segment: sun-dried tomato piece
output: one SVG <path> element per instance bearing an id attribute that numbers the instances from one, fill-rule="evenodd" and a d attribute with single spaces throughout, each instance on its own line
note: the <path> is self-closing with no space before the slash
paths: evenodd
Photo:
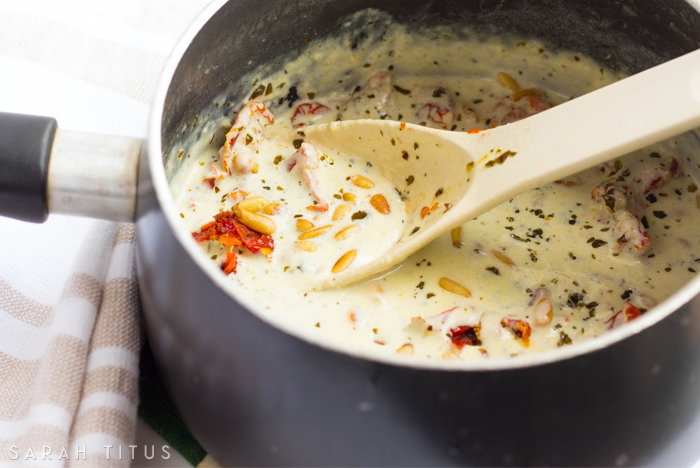
<path id="1" fill-rule="evenodd" d="M 507 328 L 514 334 L 516 338 L 521 340 L 524 346 L 528 347 L 530 343 L 529 341 L 531 334 L 531 328 L 529 324 L 525 321 L 512 317 L 506 317 L 501 320 L 501 325 L 503 328 Z"/>
<path id="2" fill-rule="evenodd" d="M 314 118 L 306 118 L 309 116 L 316 116 L 325 114 L 331 110 L 329 107 L 317 102 L 309 102 L 298 105 L 292 117 L 291 122 L 294 128 L 298 128 L 307 125 Z"/>
<path id="3" fill-rule="evenodd" d="M 203 179 L 202 183 L 210 189 L 214 189 L 214 188 L 216 184 L 216 177 L 211 177 Z"/>
<path id="4" fill-rule="evenodd" d="M 232 221 L 235 230 L 242 243 L 246 246 L 247 249 L 253 253 L 256 253 L 264 248 L 269 249 L 270 251 L 274 250 L 274 241 L 270 235 L 260 233 L 249 228 L 233 218 Z"/>
<path id="5" fill-rule="evenodd" d="M 230 247 L 235 247 L 243 245 L 241 241 L 237 236 L 230 234 L 225 234 L 218 237 L 217 241 L 222 245 Z"/>
<path id="6" fill-rule="evenodd" d="M 222 244 L 230 247 L 244 245 L 251 253 L 256 253 L 265 248 L 267 253 L 274 251 L 274 239 L 270 236 L 253 230 L 244 225 L 235 218 L 235 213 L 231 211 L 226 211 L 216 215 L 214 221 L 203 225 L 199 232 L 191 233 L 197 242 L 203 242 L 211 240 L 215 240 Z"/>
<path id="7" fill-rule="evenodd" d="M 199 232 L 193 232 L 192 234 L 194 238 L 197 242 L 203 242 L 211 240 L 212 236 L 217 237 L 215 226 L 217 222 L 211 222 L 206 224 L 201 227 Z"/>
<path id="8" fill-rule="evenodd" d="M 481 327 L 480 324 L 473 326 L 463 325 L 450 329 L 450 338 L 453 345 L 459 349 L 462 349 L 465 345 L 472 346 L 480 346 L 482 343 L 480 339 L 480 333 Z"/>
<path id="9" fill-rule="evenodd" d="M 229 248 L 227 252 L 226 258 L 222 264 L 221 267 L 224 273 L 224 274 L 228 275 L 232 273 L 236 273 L 237 263 L 237 257 L 235 253 L 233 248 Z"/>
<path id="10" fill-rule="evenodd" d="M 672 157 L 671 156 L 671 161 L 669 165 L 669 171 L 672 177 L 677 177 L 680 173 L 680 171 L 679 164 L 676 158 Z"/>
<path id="11" fill-rule="evenodd" d="M 631 321 L 641 316 L 641 311 L 630 302 L 626 301 L 622 309 L 610 318 L 606 323 L 608 329 L 616 328 L 623 324 Z"/>

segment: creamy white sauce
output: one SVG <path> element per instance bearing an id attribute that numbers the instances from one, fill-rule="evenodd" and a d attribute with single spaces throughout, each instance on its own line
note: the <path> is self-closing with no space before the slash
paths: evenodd
<path id="1" fill-rule="evenodd" d="M 527 115 L 543 102 L 557 104 L 621 78 L 574 52 L 553 52 L 536 42 L 466 34 L 458 39 L 439 29 L 415 34 L 400 26 L 389 26 L 382 36 L 371 37 L 352 50 L 350 36 L 312 44 L 279 73 L 257 76 L 250 93 L 262 86 L 262 93 L 254 99 L 266 103 L 276 122 L 265 128 L 263 141 L 251 143 L 249 156 L 257 165 L 256 172 L 226 174 L 219 151 L 221 141 L 203 142 L 176 151 L 182 159 L 170 185 L 187 229 L 195 233 L 221 210 L 228 210 L 246 196 L 259 196 L 280 205 L 279 212 L 268 216 L 276 224 L 274 252 L 267 256 L 237 248 L 238 270 L 228 276 L 231 288 L 273 310 L 279 320 L 314 330 L 373 353 L 403 353 L 439 358 L 477 359 L 518 355 L 570 344 L 603 333 L 627 301 L 640 309 L 650 309 L 694 276 L 700 243 L 696 186 L 691 176 L 693 148 L 681 139 L 668 141 L 515 198 L 462 227 L 458 249 L 449 235 L 442 236 L 379 279 L 337 290 L 311 291 L 309 285 L 319 274 L 328 274 L 343 253 L 356 250 L 355 266 L 390 249 L 398 235 L 394 227 L 407 217 L 401 195 L 378 168 L 359 158 L 326 155 L 319 160 L 317 193 L 329 205 L 326 212 L 307 208 L 319 203 L 298 165 L 288 169 L 296 151 L 292 140 L 303 140 L 303 127 L 293 129 L 292 116 L 301 103 L 322 103 L 329 111 L 303 123 L 329 122 L 336 119 L 387 118 L 460 131 L 488 127 L 492 122 Z M 631 247 L 633 238 L 618 241 L 635 221 L 646 224 L 652 247 L 642 255 Z M 608 205 L 617 196 L 616 213 L 591 197 L 593 189 L 612 180 L 627 194 L 608 193 Z M 680 174 L 645 195 L 644 189 L 658 172 L 669 169 L 673 156 L 680 164 Z M 479 345 L 458 347 L 450 339 L 461 327 L 478 327 Z M 539 88 L 540 94 L 526 96 L 514 104 L 511 90 L 497 76 L 502 71 L 515 79 L 520 89 Z M 320 235 L 300 244 L 297 222 L 300 218 L 329 229 Z M 550 322 L 536 324 L 537 303 L 546 294 L 554 311 Z M 201 243 L 206 254 L 219 264 L 226 258 L 225 248 L 213 241 Z M 532 328 L 528 346 L 503 319 L 524 321 Z M 448 278 L 471 291 L 468 298 L 440 287 L 440 278 Z M 232 125 L 235 115 L 206 123 L 211 133 Z M 391 211 L 381 214 L 370 201 L 375 194 L 384 196 Z M 352 183 L 358 174 L 374 182 L 369 190 Z M 337 233 L 349 226 L 357 226 L 348 240 L 336 240 Z M 333 220 L 337 208 L 348 205 L 346 216 Z M 621 205 L 636 216 L 615 224 L 623 215 Z M 214 188 L 201 181 L 215 176 Z M 437 108 L 451 111 L 441 115 L 429 113 Z M 245 103 L 232 103 L 237 110 Z M 357 199 L 342 199 L 349 193 Z"/>

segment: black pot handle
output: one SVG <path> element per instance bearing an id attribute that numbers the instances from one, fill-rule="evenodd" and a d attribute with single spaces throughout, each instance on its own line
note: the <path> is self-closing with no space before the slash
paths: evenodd
<path id="1" fill-rule="evenodd" d="M 143 141 L 137 138 L 86 133 L 57 129 L 57 122 L 53 118 L 4 113 L 0 113 L 0 215 L 30 222 L 44 222 L 49 213 L 59 213 L 120 221 L 130 221 L 134 220 L 138 163 Z"/>
<path id="2" fill-rule="evenodd" d="M 49 162 L 58 122 L 52 118 L 6 113 L 0 113 L 0 215 L 30 222 L 44 222 L 48 215 L 47 188 Z"/>

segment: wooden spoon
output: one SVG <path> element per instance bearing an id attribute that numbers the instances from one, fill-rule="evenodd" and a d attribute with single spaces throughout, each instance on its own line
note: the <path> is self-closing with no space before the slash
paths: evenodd
<path id="1" fill-rule="evenodd" d="M 439 130 L 394 121 L 364 120 L 337 122 L 305 128 L 306 140 L 326 153 L 346 153 L 365 159 L 378 167 L 404 197 L 407 214 L 397 243 L 377 258 L 322 279 L 318 289 L 348 284 L 381 272 L 400 262 L 437 237 L 519 194 L 700 126 L 700 49 L 518 122 L 472 134 Z M 426 206 L 433 209 L 428 216 L 421 217 L 421 210 Z"/>

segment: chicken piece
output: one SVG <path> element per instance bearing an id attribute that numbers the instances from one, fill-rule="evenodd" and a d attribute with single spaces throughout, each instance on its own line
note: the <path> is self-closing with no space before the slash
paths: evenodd
<path id="1" fill-rule="evenodd" d="M 549 109 L 552 107 L 550 103 L 540 98 L 536 97 L 531 97 L 528 101 L 529 106 L 533 114 L 539 113 Z"/>
<path id="2" fill-rule="evenodd" d="M 442 106 L 432 103 L 424 104 L 415 115 L 428 125 L 428 127 L 437 128 L 448 130 L 452 127 L 455 117 L 455 113 L 451 108 Z"/>
<path id="3" fill-rule="evenodd" d="M 630 193 L 629 187 L 623 186 L 610 182 L 606 182 L 596 187 L 591 193 L 592 199 L 597 202 L 602 201 L 609 210 L 613 212 L 626 209 L 628 202 L 628 197 Z"/>
<path id="4" fill-rule="evenodd" d="M 298 128 L 310 124 L 321 116 L 328 113 L 332 110 L 327 106 L 317 102 L 309 102 L 298 105 L 292 117 L 291 121 L 293 128 Z"/>
<path id="5" fill-rule="evenodd" d="M 553 305 L 551 299 L 550 300 L 551 293 L 549 289 L 545 287 L 541 287 L 536 289 L 528 304 L 529 307 L 534 307 L 533 313 L 533 320 L 536 325 L 547 325 L 552 321 L 553 315 Z"/>
<path id="6" fill-rule="evenodd" d="M 452 128 L 456 118 L 457 110 L 457 104 L 454 100 L 443 87 L 429 87 L 416 90 L 413 95 L 417 110 L 416 115 L 420 120 L 422 124 L 432 128 L 444 129 L 448 130 Z"/>
<path id="7" fill-rule="evenodd" d="M 666 165 L 662 165 L 650 168 L 644 171 L 640 176 L 642 183 L 643 193 L 647 194 L 653 190 L 661 188 L 664 185 L 672 178 L 677 177 L 680 173 L 678 162 L 673 156 L 667 168 Z"/>
<path id="8" fill-rule="evenodd" d="M 319 184 L 315 172 L 319 168 L 320 160 L 319 151 L 312 145 L 308 143 L 302 143 L 300 147 L 293 156 L 294 165 L 292 165 L 290 169 L 298 166 L 301 173 L 302 179 L 311 193 L 312 197 L 316 200 L 316 204 L 309 206 L 308 209 L 316 211 L 328 211 L 329 205 L 327 201 L 321 196 Z"/>
<path id="9" fill-rule="evenodd" d="M 528 307 L 532 307 L 534 305 L 538 304 L 542 299 L 551 297 L 551 293 L 549 289 L 545 287 L 538 287 L 534 292 L 529 302 L 528 303 Z"/>
<path id="10" fill-rule="evenodd" d="M 648 251 L 651 244 L 651 240 L 642 223 L 634 214 L 626 210 L 615 211 L 614 216 L 615 221 L 612 230 L 615 241 L 613 249 L 618 252 L 625 251 L 633 254 L 637 256 L 644 256 Z"/>
<path id="11" fill-rule="evenodd" d="M 228 275 L 232 273 L 236 273 L 238 261 L 233 247 L 229 247 L 226 253 L 226 257 L 221 266 L 222 270 L 223 270 L 224 274 Z"/>
<path id="12" fill-rule="evenodd" d="M 529 115 L 526 111 L 519 107 L 513 107 L 499 120 L 494 119 L 490 121 L 490 125 L 493 129 L 497 126 L 505 125 L 511 123 L 521 120 L 529 116 Z"/>
<path id="13" fill-rule="evenodd" d="M 457 307 L 453 307 L 434 316 L 430 317 L 425 321 L 433 330 L 442 331 L 446 331 L 452 328 L 452 324 L 454 320 L 453 312 L 457 310 Z"/>
<path id="14" fill-rule="evenodd" d="M 243 106 L 226 136 L 226 142 L 220 150 L 224 171 L 230 174 L 234 171 L 240 173 L 257 173 L 258 165 L 254 158 L 256 145 L 262 140 L 265 128 L 274 123 L 274 116 L 262 102 L 252 101 Z"/>
<path id="15" fill-rule="evenodd" d="M 391 80 L 391 74 L 387 71 L 379 71 L 369 78 L 367 82 L 359 89 L 354 92 L 352 98 L 342 106 L 339 117 L 344 119 L 359 118 L 363 118 L 384 119 L 388 117 L 394 90 Z"/>
<path id="16" fill-rule="evenodd" d="M 493 110 L 494 114 L 491 118 L 489 124 L 491 128 L 518 121 L 551 108 L 551 104 L 541 98 L 534 96 L 527 99 L 521 99 L 514 101 L 510 99 L 500 103 Z"/>

